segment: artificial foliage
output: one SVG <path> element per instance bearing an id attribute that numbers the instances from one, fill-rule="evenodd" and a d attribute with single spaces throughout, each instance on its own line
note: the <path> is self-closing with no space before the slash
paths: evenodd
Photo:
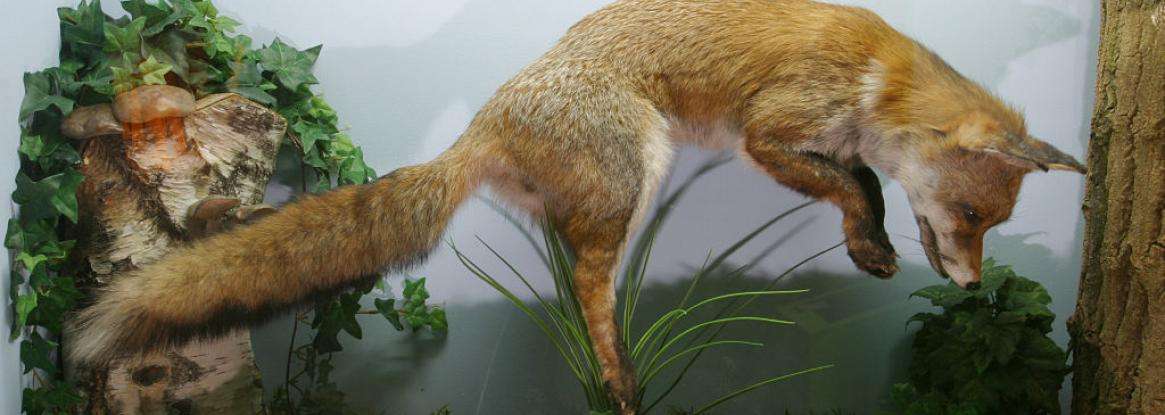
<path id="1" fill-rule="evenodd" d="M 1048 337 L 1055 317 L 1049 308 L 1051 297 L 1040 283 L 1017 275 L 1009 266 L 998 265 L 991 259 L 984 261 L 980 285 L 966 290 L 953 285 L 936 285 L 919 290 L 912 295 L 930 300 L 933 305 L 943 309 L 942 313 L 918 313 L 909 322 L 921 322 L 922 326 L 913 341 L 908 383 L 895 385 L 893 399 L 904 414 L 917 415 L 1060 414 L 1058 394 L 1064 378 L 1069 371 L 1066 352 Z"/>
<path id="2" fill-rule="evenodd" d="M 63 319 L 85 298 L 83 273 L 74 257 L 75 229 L 79 213 L 75 192 L 84 177 L 77 171 L 82 143 L 63 137 L 59 125 L 74 107 L 109 102 L 117 94 L 142 85 L 165 84 L 185 88 L 199 97 L 214 93 L 233 92 L 272 108 L 288 120 L 288 139 L 305 168 L 305 191 L 318 192 L 338 186 L 369 183 L 376 173 L 364 163 L 361 149 L 339 128 L 337 114 L 311 87 L 318 82 L 311 72 L 322 47 L 299 50 L 278 39 L 263 47 L 253 47 L 251 37 L 234 33 L 239 22 L 220 14 L 209 0 L 127 0 L 120 3 L 127 15 L 115 19 L 103 13 L 99 1 L 82 2 L 75 8 L 58 8 L 61 41 L 59 66 L 24 75 L 25 93 L 18 116 L 20 130 L 20 167 L 12 200 L 20 206 L 19 215 L 8 222 L 4 245 L 14 253 L 10 298 L 15 312 L 11 340 L 20 339 L 23 370 L 33 379 L 23 394 L 23 411 L 33 414 L 69 412 L 84 399 L 63 373 L 59 342 Z M 403 322 L 416 331 L 427 326 L 440 332 L 447 328 L 443 310 L 423 303 L 428 295 L 421 280 L 407 283 L 404 300 L 378 299 L 376 311 L 362 310 L 358 303 L 374 286 L 319 303 L 313 313 L 301 313 L 295 324 L 305 321 L 317 332 L 310 343 L 292 349 L 304 370 L 295 380 L 304 383 L 281 386 L 287 407 L 294 405 L 292 396 L 310 397 L 314 386 L 331 384 L 327 377 L 330 355 L 342 348 L 337 338 L 341 331 L 360 338 L 359 315 L 383 315 L 400 330 Z"/>

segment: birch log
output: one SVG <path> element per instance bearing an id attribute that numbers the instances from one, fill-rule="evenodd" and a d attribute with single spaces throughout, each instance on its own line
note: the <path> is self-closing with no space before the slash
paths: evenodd
<path id="1" fill-rule="evenodd" d="M 255 212 L 273 171 L 277 150 L 286 129 L 286 120 L 263 106 L 233 94 L 218 94 L 197 101 L 190 115 L 123 125 L 123 133 L 92 138 L 84 149 L 82 167 L 85 180 L 78 194 L 81 205 L 83 231 L 80 249 L 92 272 L 86 283 L 98 287 L 164 255 L 172 247 L 221 227 L 218 222 L 238 220 L 238 212 Z M 261 411 L 262 388 L 252 354 L 249 332 L 241 331 L 216 341 L 192 344 L 179 350 L 131 357 L 79 376 L 90 398 L 86 413 L 251 414 Z"/>

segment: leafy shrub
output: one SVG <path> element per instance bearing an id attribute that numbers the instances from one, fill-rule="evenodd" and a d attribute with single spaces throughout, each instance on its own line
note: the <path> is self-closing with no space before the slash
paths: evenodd
<path id="1" fill-rule="evenodd" d="M 909 322 L 921 321 L 922 327 L 913 340 L 913 358 L 909 369 L 910 383 L 894 385 L 893 400 L 905 414 L 916 415 L 965 414 L 1060 414 L 1058 395 L 1064 376 L 1070 371 L 1066 363 L 1067 354 L 1048 337 L 1055 317 L 1048 307 L 1052 299 L 1040 283 L 1016 275 L 1009 266 L 997 265 L 990 259 L 983 264 L 982 282 L 978 287 L 965 290 L 953 285 L 937 285 L 924 288 L 911 295 L 928 299 L 943 310 L 942 314 L 920 313 L 912 317 Z"/>

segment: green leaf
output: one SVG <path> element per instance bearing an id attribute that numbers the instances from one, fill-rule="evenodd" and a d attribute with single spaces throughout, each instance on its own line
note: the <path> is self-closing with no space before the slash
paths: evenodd
<path id="1" fill-rule="evenodd" d="M 21 104 L 18 120 L 25 120 L 35 112 L 47 109 L 51 106 L 56 106 L 62 113 L 67 114 L 72 111 L 73 105 L 73 101 L 52 91 L 49 76 L 43 72 L 36 73 L 25 73 L 23 78 L 25 89 L 25 94 Z"/>
<path id="2" fill-rule="evenodd" d="M 148 85 L 166 85 L 165 75 L 171 72 L 172 66 L 167 64 L 162 63 L 157 60 L 151 55 L 144 61 L 138 64 L 138 73 L 142 80 L 143 84 Z"/>
<path id="3" fill-rule="evenodd" d="M 24 154 L 30 161 L 37 161 L 42 156 L 45 144 L 40 136 L 26 134 L 21 136 L 21 142 L 18 150 L 20 154 Z"/>
<path id="4" fill-rule="evenodd" d="M 146 37 L 151 37 L 161 32 L 171 25 L 188 16 L 188 10 L 181 7 L 172 7 L 171 4 L 165 1 L 151 2 L 140 0 L 122 0 L 122 8 L 127 12 L 135 19 L 142 17 L 146 18 L 147 23 L 147 27 L 142 30 L 142 35 Z"/>
<path id="5" fill-rule="evenodd" d="M 952 284 L 946 285 L 935 285 L 926 287 L 911 294 L 911 297 L 919 297 L 931 300 L 932 304 L 941 307 L 950 307 L 959 304 L 968 299 L 973 298 L 973 294 Z"/>
<path id="6" fill-rule="evenodd" d="M 400 314 L 395 308 L 395 299 L 389 298 L 391 299 L 375 299 L 374 304 L 376 308 L 386 320 L 388 320 L 396 330 L 400 331 L 404 330 L 404 327 L 400 320 Z"/>
<path id="7" fill-rule="evenodd" d="M 76 391 L 76 387 L 69 381 L 57 379 L 50 379 L 48 384 L 41 384 L 39 388 L 24 388 L 22 398 L 22 412 L 29 414 L 63 414 L 74 413 L 77 405 L 83 404 L 86 400 Z"/>
<path id="8" fill-rule="evenodd" d="M 282 42 L 277 38 L 268 46 L 259 50 L 260 62 L 264 70 L 273 72 L 280 83 L 290 90 L 294 91 L 304 84 L 314 84 L 318 82 L 312 74 L 312 68 L 318 56 L 320 46 L 303 51 L 299 51 Z"/>
<path id="9" fill-rule="evenodd" d="M 38 302 L 38 296 L 35 291 L 31 291 L 26 294 L 18 294 L 15 306 L 16 318 L 12 330 L 11 340 L 18 337 L 21 329 L 26 325 L 29 316 L 37 306 Z"/>
<path id="10" fill-rule="evenodd" d="M 216 16 L 214 19 L 214 24 L 217 30 L 226 33 L 234 32 L 241 23 L 229 17 L 225 16 Z M 206 4 L 210 5 L 210 2 L 203 2 Z"/>
<path id="11" fill-rule="evenodd" d="M 185 82 L 192 83 L 190 75 L 190 58 L 187 51 L 187 44 L 199 38 L 198 35 L 175 29 L 168 29 L 154 37 L 147 43 L 146 47 L 149 56 L 154 58 L 159 62 L 170 66 L 170 71 L 174 73 Z"/>
<path id="12" fill-rule="evenodd" d="M 41 264 L 49 259 L 44 255 L 31 255 L 27 252 L 20 252 L 15 259 L 24 267 L 22 268 L 31 272 L 34 270 Z"/>
<path id="13" fill-rule="evenodd" d="M 139 17 L 132 20 L 123 27 L 114 22 L 104 22 L 104 34 L 106 41 L 103 47 L 104 52 L 119 54 L 125 53 L 142 54 L 142 33 L 148 20 L 143 17 Z"/>
<path id="14" fill-rule="evenodd" d="M 430 319 L 429 324 L 432 330 L 439 332 L 448 332 L 448 324 L 445 312 L 443 308 L 434 308 L 430 313 Z"/>
<path id="15" fill-rule="evenodd" d="M 370 176 L 374 174 L 370 168 L 364 163 L 362 150 L 356 147 L 355 153 L 344 159 L 340 166 L 340 176 L 342 184 L 362 184 L 368 182 Z"/>
<path id="16" fill-rule="evenodd" d="M 264 81 L 256 63 L 252 61 L 245 61 L 243 62 L 229 62 L 228 65 L 230 67 L 232 75 L 227 82 L 227 87 L 231 92 L 235 92 L 244 97 L 266 105 L 273 105 L 277 102 L 276 98 L 267 93 L 261 86 Z"/>
<path id="17" fill-rule="evenodd" d="M 317 141 L 325 141 L 330 139 L 321 126 L 317 124 L 303 121 L 298 121 L 292 125 L 292 129 L 296 134 L 299 139 L 305 153 L 315 150 Z"/>
<path id="18" fill-rule="evenodd" d="M 57 368 L 52 358 L 54 352 L 57 346 L 57 344 L 43 338 L 39 333 L 34 330 L 21 342 L 20 355 L 24 368 L 22 372 L 26 374 L 35 369 L 39 369 L 44 371 L 50 376 L 55 376 L 57 372 Z"/>
<path id="19" fill-rule="evenodd" d="M 58 214 L 64 215 L 75 223 L 78 215 L 77 206 L 76 191 L 83 179 L 82 175 L 77 171 L 70 169 L 64 172 L 46 178 L 38 182 L 32 180 L 22 172 L 18 173 L 17 180 L 17 188 L 12 197 L 13 201 L 21 205 L 21 217 L 26 220 L 33 220 L 50 218 Z"/>
<path id="20" fill-rule="evenodd" d="M 58 14 L 60 25 L 62 57 L 74 56 L 83 59 L 89 66 L 104 58 L 103 48 L 105 43 L 104 24 L 106 17 L 101 9 L 99 1 L 90 1 L 82 0 L 76 9 L 64 7 L 58 9 Z"/>

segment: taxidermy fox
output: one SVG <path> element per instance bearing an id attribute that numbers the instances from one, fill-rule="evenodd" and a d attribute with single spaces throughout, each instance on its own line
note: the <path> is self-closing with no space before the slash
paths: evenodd
<path id="1" fill-rule="evenodd" d="M 874 167 L 902 183 L 921 229 L 921 240 L 932 268 L 963 286 L 979 280 L 983 233 L 1009 217 L 1024 175 L 1035 170 L 1085 170 L 1075 159 L 1028 135 L 1021 115 L 867 10 L 798 0 L 622 0 L 605 7 L 572 26 L 558 44 L 499 88 L 452 147 L 431 162 L 396 170 L 371 184 L 343 188 L 296 202 L 254 224 L 190 244 L 114 282 L 72 325 L 70 353 L 78 361 L 98 364 L 126 353 L 168 347 L 253 324 L 309 301 L 417 263 L 435 246 L 458 205 L 483 183 L 531 215 L 550 215 L 576 253 L 575 285 L 609 389 L 624 413 L 635 412 L 636 379 L 617 337 L 613 273 L 625 244 L 664 176 L 677 145 L 731 148 L 778 182 L 841 209 L 848 252 L 857 268 L 886 279 L 897 271 L 895 252 L 882 226 L 884 205 Z"/>

